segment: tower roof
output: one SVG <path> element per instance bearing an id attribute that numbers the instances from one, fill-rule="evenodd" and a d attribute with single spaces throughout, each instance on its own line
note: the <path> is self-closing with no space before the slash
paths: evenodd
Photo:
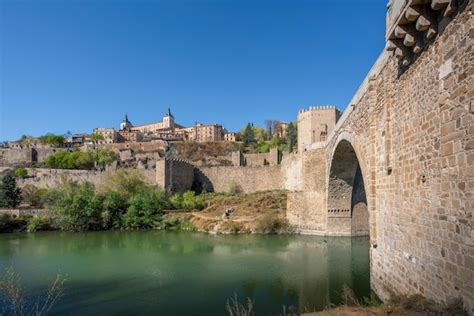
<path id="1" fill-rule="evenodd" d="M 174 117 L 171 112 L 170 107 L 168 107 L 168 109 L 166 113 L 165 114 L 165 118 L 167 116 L 171 117 L 175 118 Z"/>

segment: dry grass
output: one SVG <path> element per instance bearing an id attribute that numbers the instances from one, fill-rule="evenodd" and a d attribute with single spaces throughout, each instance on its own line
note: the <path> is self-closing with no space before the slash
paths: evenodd
<path id="1" fill-rule="evenodd" d="M 234 194 L 220 193 L 204 194 L 207 206 L 204 210 L 197 212 L 171 213 L 164 216 L 171 219 L 174 218 L 191 221 L 196 228 L 201 231 L 228 233 L 257 232 L 268 233 L 277 232 L 278 228 L 287 228 L 285 217 L 286 213 L 286 203 L 287 193 L 284 191 L 268 191 L 248 194 Z M 228 220 L 223 220 L 222 216 L 225 211 L 232 207 L 235 211 Z M 263 226 L 270 227 L 270 231 L 261 231 Z M 270 224 L 268 225 L 262 225 L 262 222 Z"/>

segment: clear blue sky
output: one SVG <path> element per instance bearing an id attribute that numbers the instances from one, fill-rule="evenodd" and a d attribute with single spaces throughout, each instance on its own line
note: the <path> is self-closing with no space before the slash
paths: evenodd
<path id="1" fill-rule="evenodd" d="M 234 0 L 134 0 L 124 1 L 102 0 L 0 0 L 0 36 L 1 40 L 0 91 L 0 140 L 14 140 L 25 134 L 37 136 L 45 133 L 90 132 L 95 127 L 117 127 L 126 111 L 134 125 L 160 120 L 169 105 L 178 123 L 191 126 L 196 121 L 206 123 L 221 123 L 230 130 L 238 130 L 249 121 L 263 126 L 265 119 L 295 120 L 298 109 L 313 105 L 334 103 L 341 111 L 345 108 L 384 46 L 386 0 L 316 0 L 308 1 Z"/>

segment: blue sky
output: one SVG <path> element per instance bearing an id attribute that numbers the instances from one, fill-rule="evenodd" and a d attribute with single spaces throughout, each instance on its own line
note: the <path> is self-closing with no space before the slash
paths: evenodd
<path id="1" fill-rule="evenodd" d="M 335 104 L 341 111 L 345 108 L 384 46 L 386 0 L 316 0 L 310 1 L 288 0 L 177 0 L 171 1 L 149 0 L 53 0 L 0 0 L 0 140 L 14 140 L 25 134 L 38 136 L 46 133 L 89 132 L 96 127 L 117 127 L 127 111 L 132 123 L 139 124 L 160 120 L 169 105 L 178 123 L 191 126 L 196 121 L 206 123 L 221 123 L 230 130 L 238 130 L 249 121 L 263 126 L 265 119 L 295 120 L 298 109 L 320 104 Z"/>

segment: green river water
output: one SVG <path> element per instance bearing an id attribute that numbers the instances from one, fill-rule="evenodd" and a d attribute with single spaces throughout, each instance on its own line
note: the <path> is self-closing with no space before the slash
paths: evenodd
<path id="1" fill-rule="evenodd" d="M 241 300 L 249 296 L 254 302 L 256 315 L 278 315 L 282 313 L 282 306 L 295 307 L 302 311 L 320 310 L 332 303 L 339 304 L 341 289 L 344 283 L 352 288 L 359 298 L 370 295 L 369 274 L 369 237 L 346 238 L 287 235 L 211 235 L 187 232 L 137 231 L 133 232 L 47 233 L 0 234 L 0 268 L 13 267 L 21 277 L 24 289 L 30 300 L 41 293 L 58 272 L 67 276 L 64 296 L 55 306 L 52 315 L 226 315 L 225 302 L 236 293 Z"/>

